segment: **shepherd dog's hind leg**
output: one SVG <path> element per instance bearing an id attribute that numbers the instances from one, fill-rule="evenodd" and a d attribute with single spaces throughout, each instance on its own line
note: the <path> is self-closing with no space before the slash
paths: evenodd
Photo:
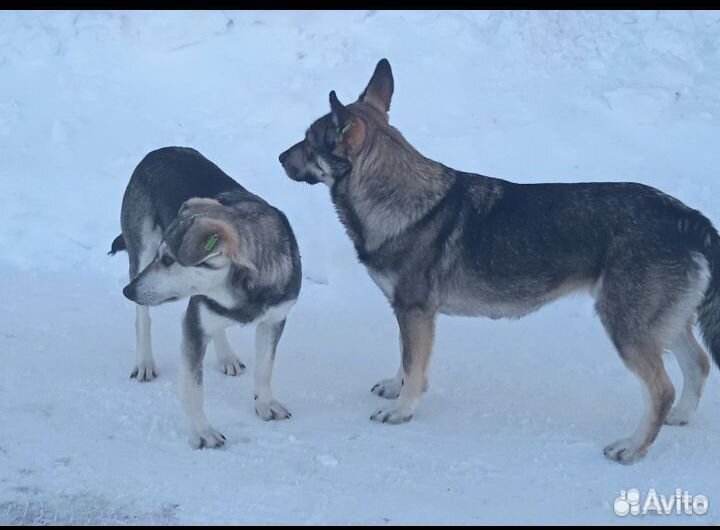
<path id="1" fill-rule="evenodd" d="M 686 425 L 699 403 L 710 368 L 709 356 L 694 337 L 691 324 L 688 324 L 685 330 L 679 334 L 670 347 L 676 358 L 683 374 L 683 385 L 681 394 L 677 402 L 667 416 L 665 423 L 671 425 Z"/>
<path id="2" fill-rule="evenodd" d="M 675 395 L 675 390 L 664 368 L 662 360 L 662 348 L 653 344 L 622 344 L 618 348 L 625 365 L 637 376 L 641 383 L 645 400 L 645 410 L 642 420 L 631 437 L 619 440 L 605 447 L 604 454 L 607 458 L 623 464 L 630 464 L 643 457 L 657 436 L 664 421 L 672 405 Z"/>

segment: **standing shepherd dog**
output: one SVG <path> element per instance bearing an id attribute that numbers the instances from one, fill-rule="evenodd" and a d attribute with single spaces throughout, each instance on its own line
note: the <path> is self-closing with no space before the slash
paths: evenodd
<path id="1" fill-rule="evenodd" d="M 362 263 L 392 305 L 401 333 L 401 364 L 396 376 L 374 385 L 372 392 L 397 401 L 376 411 L 370 419 L 395 424 L 409 421 L 427 384 L 426 372 L 433 344 L 436 313 L 504 318 L 519 318 L 572 291 L 587 289 L 595 296 L 597 313 L 627 367 L 640 379 L 646 398 L 646 412 L 635 433 L 604 448 L 605 457 L 627 465 L 645 455 L 663 423 L 685 425 L 697 406 L 710 368 L 707 355 L 691 332 L 696 312 L 705 342 L 720 365 L 720 239 L 712 224 L 700 213 L 652 187 L 634 183 L 522 184 L 455 170 L 421 155 L 387 120 L 394 83 L 390 66 L 383 58 L 357 101 L 345 107 L 330 91 L 330 113 L 313 122 L 303 139 L 278 157 L 290 179 L 315 184 L 322 181 L 330 188 L 331 198 Z M 666 347 L 675 353 L 684 376 L 683 391 L 673 409 L 675 391 L 660 358 Z"/>
<path id="2" fill-rule="evenodd" d="M 208 343 L 212 338 L 222 370 L 229 375 L 239 375 L 245 367 L 233 353 L 224 331 L 229 325 L 256 323 L 256 363 L 254 375 L 255 412 L 263 420 L 290 418 L 290 413 L 272 397 L 271 378 L 276 348 L 284 328 L 287 313 L 297 299 L 301 283 L 301 263 L 294 234 L 284 214 L 241 186 L 198 152 L 190 148 L 169 147 L 150 152 L 135 169 L 124 195 L 121 213 L 122 234 L 113 242 L 110 254 L 127 249 L 131 281 L 123 290 L 124 296 L 137 303 L 137 363 L 130 376 L 140 381 L 151 381 L 156 374 L 151 351 L 149 307 L 191 296 L 183 323 L 181 396 L 191 427 L 191 443 L 195 448 L 223 446 L 225 437 L 210 426 L 203 409 L 203 361 Z"/>

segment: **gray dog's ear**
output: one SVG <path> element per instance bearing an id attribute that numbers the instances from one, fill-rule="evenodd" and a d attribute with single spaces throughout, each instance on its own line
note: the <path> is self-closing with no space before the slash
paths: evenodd
<path id="1" fill-rule="evenodd" d="M 220 203 L 216 199 L 208 198 L 194 197 L 185 201 L 180 207 L 178 214 L 179 215 L 185 210 L 189 208 L 196 207 L 194 208 L 203 207 L 211 207 L 218 206 Z"/>
<path id="2" fill-rule="evenodd" d="M 383 58 L 378 63 L 372 77 L 367 86 L 360 96 L 359 101 L 367 103 L 383 113 L 388 113 L 394 89 L 394 82 L 391 68 L 388 60 Z"/>
<path id="3" fill-rule="evenodd" d="M 200 263 L 212 255 L 223 254 L 236 264 L 256 271 L 255 267 L 246 259 L 241 249 L 240 238 L 236 228 L 224 220 L 207 217 L 202 217 L 197 219 L 186 232 L 176 255 L 177 261 L 184 266 L 194 266 Z"/>

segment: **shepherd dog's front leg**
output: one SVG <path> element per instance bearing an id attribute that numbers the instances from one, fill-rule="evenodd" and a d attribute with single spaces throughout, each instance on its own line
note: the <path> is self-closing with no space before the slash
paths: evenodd
<path id="1" fill-rule="evenodd" d="M 396 424 L 409 421 L 412 417 L 413 413 L 426 384 L 426 372 L 433 347 L 436 311 L 419 308 L 406 309 L 397 307 L 395 311 L 400 329 L 402 345 L 402 358 L 403 378 L 400 393 L 396 401 L 377 410 L 371 417 L 373 421 Z"/>

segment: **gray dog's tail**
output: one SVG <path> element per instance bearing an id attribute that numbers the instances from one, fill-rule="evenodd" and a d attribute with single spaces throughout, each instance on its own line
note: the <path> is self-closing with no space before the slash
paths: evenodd
<path id="1" fill-rule="evenodd" d="M 126 243 L 122 234 L 120 234 L 112 241 L 110 252 L 109 250 L 108 255 L 115 255 L 119 251 L 127 250 Z"/>
<path id="2" fill-rule="evenodd" d="M 711 354 L 717 366 L 720 367 L 720 243 L 717 232 L 713 229 L 707 240 L 706 248 L 704 253 L 709 262 L 711 274 L 710 281 L 704 298 L 698 309 L 698 320 L 703 339 Z"/>

